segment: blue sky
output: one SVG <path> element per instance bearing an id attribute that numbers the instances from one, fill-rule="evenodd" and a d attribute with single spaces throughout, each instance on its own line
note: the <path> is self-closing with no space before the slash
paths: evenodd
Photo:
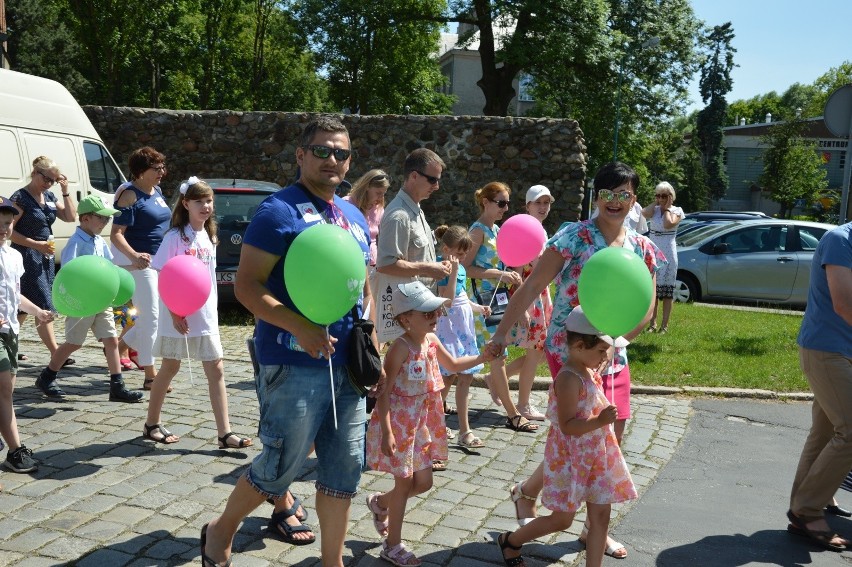
<path id="1" fill-rule="evenodd" d="M 774 90 L 780 95 L 793 83 L 809 84 L 833 67 L 837 67 L 845 61 L 852 61 L 852 0 L 691 0 L 696 16 L 710 26 L 732 21 L 735 37 L 732 43 L 737 50 L 733 58 L 738 66 L 732 72 L 733 88 L 727 97 L 729 103 L 739 99 L 745 99 Z M 693 101 L 688 110 L 704 107 L 698 89 L 698 74 L 689 89 Z"/>

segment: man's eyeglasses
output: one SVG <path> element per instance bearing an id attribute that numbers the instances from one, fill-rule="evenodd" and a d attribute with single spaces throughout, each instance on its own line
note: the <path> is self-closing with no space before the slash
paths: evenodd
<path id="1" fill-rule="evenodd" d="M 38 171 L 38 172 L 43 178 L 46 181 L 50 184 L 54 184 L 57 180 L 54 179 L 48 176 L 44 173 L 42 171 Z"/>
<path id="2" fill-rule="evenodd" d="M 167 170 L 167 166 L 164 164 L 160 165 L 151 167 L 149 168 L 159 173 L 165 173 Z"/>
<path id="3" fill-rule="evenodd" d="M 429 175 L 426 174 L 419 170 L 415 170 L 418 174 L 425 178 L 431 185 L 439 185 L 441 179 L 442 178 Z"/>
<path id="4" fill-rule="evenodd" d="M 351 155 L 351 150 L 338 148 L 333 148 L 322 145 L 308 145 L 303 148 L 308 150 L 316 157 L 322 159 L 328 159 L 332 154 L 337 162 L 342 162 L 348 159 Z"/>
<path id="5" fill-rule="evenodd" d="M 500 209 L 506 208 L 510 205 L 508 200 L 499 200 L 489 199 L 489 200 L 497 205 Z"/>
<path id="6" fill-rule="evenodd" d="M 633 197 L 633 193 L 629 191 L 624 191 L 616 192 L 606 189 L 602 189 L 598 191 L 598 197 L 605 202 L 609 203 L 616 200 L 622 203 L 628 203 Z"/>

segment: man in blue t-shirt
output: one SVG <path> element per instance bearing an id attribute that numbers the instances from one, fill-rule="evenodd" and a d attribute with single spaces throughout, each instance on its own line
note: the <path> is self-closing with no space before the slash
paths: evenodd
<path id="1" fill-rule="evenodd" d="M 831 503 L 834 494 L 852 467 L 852 223 L 847 223 L 825 234 L 818 244 L 812 262 L 807 306 L 798 338 L 800 350 L 800 364 L 814 394 L 812 426 L 802 451 L 791 492 L 788 530 L 806 536 L 818 545 L 836 551 L 841 551 L 850 547 L 850 542 L 832 532 L 825 519 L 823 509 Z"/>
<path id="2" fill-rule="evenodd" d="M 322 565 L 341 565 L 351 500 L 356 494 L 364 459 L 365 401 L 349 382 L 346 369 L 349 337 L 354 322 L 351 312 L 326 328 L 309 321 L 296 308 L 287 291 L 287 278 L 312 277 L 308 274 L 284 274 L 283 267 L 287 251 L 298 234 L 317 223 L 334 223 L 349 231 L 363 249 L 366 278 L 369 255 L 369 228 L 358 208 L 334 194 L 350 167 L 350 138 L 344 125 L 335 118 L 321 117 L 306 125 L 295 154 L 301 173 L 296 183 L 268 197 L 259 207 L 246 232 L 234 289 L 238 299 L 257 319 L 255 345 L 259 368 L 256 383 L 260 411 L 259 434 L 264 448 L 237 483 L 222 515 L 202 528 L 201 551 L 206 566 L 229 561 L 232 539 L 243 519 L 268 497 L 276 502 L 268 530 L 294 545 L 309 544 L 316 539 L 310 528 L 300 521 L 299 507 L 288 494 L 289 487 L 304 464 L 313 444 L 317 455 L 316 506 L 322 534 Z M 363 290 L 362 313 L 368 309 L 371 296 L 368 282 Z M 329 356 L 332 361 L 334 392 L 329 383 Z"/>

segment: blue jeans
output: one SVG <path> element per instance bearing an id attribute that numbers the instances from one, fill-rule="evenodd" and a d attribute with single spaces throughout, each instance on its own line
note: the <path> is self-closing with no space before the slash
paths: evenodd
<path id="1" fill-rule="evenodd" d="M 300 471 L 313 442 L 318 460 L 316 487 L 318 491 L 334 497 L 351 499 L 356 494 L 364 462 L 365 427 L 366 419 L 365 402 L 350 384 L 346 367 L 334 368 L 334 397 L 337 413 L 336 429 L 328 367 L 261 365 L 255 382 L 260 409 L 259 437 L 263 445 L 262 452 L 253 461 L 246 476 L 250 484 L 267 498 L 283 496 Z"/>

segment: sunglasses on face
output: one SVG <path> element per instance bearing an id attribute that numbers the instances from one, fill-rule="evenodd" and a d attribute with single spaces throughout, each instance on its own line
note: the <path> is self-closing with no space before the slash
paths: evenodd
<path id="1" fill-rule="evenodd" d="M 167 167 L 165 164 L 161 164 L 163 165 L 153 166 L 150 168 L 158 173 L 165 173 L 167 169 Z"/>
<path id="2" fill-rule="evenodd" d="M 490 199 L 488 200 L 496 204 L 500 209 L 506 208 L 510 205 L 508 200 L 498 200 Z"/>
<path id="3" fill-rule="evenodd" d="M 54 184 L 57 180 L 54 179 L 48 176 L 44 173 L 40 171 L 38 173 L 42 176 L 44 180 L 50 184 Z"/>
<path id="4" fill-rule="evenodd" d="M 655 198 L 665 198 L 669 196 L 666 194 L 655 194 Z"/>
<path id="5" fill-rule="evenodd" d="M 348 159 L 351 155 L 351 150 L 338 148 L 333 148 L 322 145 L 308 145 L 303 148 L 308 150 L 316 157 L 320 159 L 328 159 L 332 154 L 337 162 L 342 162 Z"/>
<path id="6" fill-rule="evenodd" d="M 632 199 L 633 193 L 629 191 L 624 191 L 616 192 L 606 189 L 602 189 L 598 191 L 598 197 L 605 202 L 609 203 L 615 200 L 622 203 L 627 203 Z"/>
<path id="7" fill-rule="evenodd" d="M 443 309 L 444 308 L 439 308 L 432 311 L 426 312 L 419 312 L 428 320 L 432 320 L 434 319 L 442 313 Z"/>
<path id="8" fill-rule="evenodd" d="M 374 176 L 374 177 L 370 179 L 370 184 L 371 184 L 386 180 L 389 178 L 386 174 L 379 174 Z"/>
<path id="9" fill-rule="evenodd" d="M 440 182 L 441 178 L 429 175 L 426 174 L 421 171 L 417 170 L 415 170 L 418 174 L 425 178 L 430 184 L 431 185 L 438 185 Z"/>

